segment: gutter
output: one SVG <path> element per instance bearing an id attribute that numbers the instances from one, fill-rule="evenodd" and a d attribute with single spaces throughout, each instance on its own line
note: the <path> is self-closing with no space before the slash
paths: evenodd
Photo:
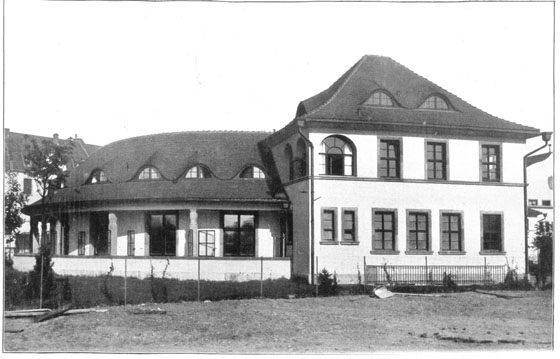
<path id="1" fill-rule="evenodd" d="M 309 202 L 310 200 L 310 239 L 311 237 L 310 246 L 310 264 L 311 284 L 314 284 L 315 280 L 314 275 L 315 271 L 314 252 L 314 242 L 315 238 L 314 231 L 314 169 L 314 147 L 312 142 L 306 137 L 302 131 L 303 122 L 298 122 L 298 131 L 300 135 L 309 146 L 309 152 L 310 157 L 309 164 L 309 170 L 308 175 L 310 179 Z"/>

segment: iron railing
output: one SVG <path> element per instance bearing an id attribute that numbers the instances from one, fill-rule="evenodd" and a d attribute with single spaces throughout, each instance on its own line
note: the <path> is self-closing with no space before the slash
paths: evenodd
<path id="1" fill-rule="evenodd" d="M 445 276 L 449 276 L 454 283 L 458 285 L 489 284 L 504 282 L 507 271 L 506 265 L 367 265 L 365 279 L 368 284 L 394 284 L 403 285 L 407 284 L 422 285 L 443 285 Z"/>

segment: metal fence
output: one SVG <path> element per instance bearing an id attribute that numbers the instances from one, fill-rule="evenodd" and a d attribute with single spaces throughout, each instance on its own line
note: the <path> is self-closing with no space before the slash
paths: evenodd
<path id="1" fill-rule="evenodd" d="M 368 284 L 395 284 L 404 285 L 408 284 L 421 285 L 442 285 L 447 274 L 457 285 L 490 284 L 504 282 L 507 271 L 506 265 L 367 265 L 365 280 Z"/>

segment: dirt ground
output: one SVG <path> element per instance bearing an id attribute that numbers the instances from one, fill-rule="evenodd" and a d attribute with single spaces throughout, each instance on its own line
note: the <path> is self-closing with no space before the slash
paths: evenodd
<path id="1" fill-rule="evenodd" d="M 430 297 L 397 295 L 386 299 L 376 299 L 365 296 L 345 296 L 324 298 L 286 299 L 260 299 L 203 303 L 192 302 L 160 304 L 149 304 L 150 309 L 158 307 L 165 310 L 167 314 L 132 314 L 134 307 L 111 307 L 106 313 L 90 313 L 58 317 L 41 323 L 35 323 L 30 319 L 4 319 L 4 327 L 25 329 L 19 333 L 3 333 L 3 347 L 5 351 L 56 352 L 80 351 L 95 352 L 136 352 L 229 353 L 353 353 L 453 350 L 495 350 L 552 349 L 552 292 L 506 292 L 520 298 L 504 299 L 472 292 L 448 294 L 444 297 Z"/>

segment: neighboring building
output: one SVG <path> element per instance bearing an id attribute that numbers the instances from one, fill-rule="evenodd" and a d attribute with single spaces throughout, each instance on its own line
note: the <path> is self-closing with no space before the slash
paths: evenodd
<path id="1" fill-rule="evenodd" d="M 25 145 L 33 139 L 40 143 L 45 140 L 52 141 L 65 145 L 69 143 L 68 139 L 59 139 L 59 135 L 55 133 L 52 138 L 27 134 L 12 132 L 8 128 L 4 128 L 4 168 L 5 172 L 12 172 L 16 173 L 18 182 L 22 190 L 28 197 L 28 203 L 32 203 L 38 201 L 40 197 L 37 190 L 35 181 L 24 173 L 26 168 L 24 160 Z M 37 251 L 38 244 L 32 242 L 30 234 L 30 223 L 29 216 L 24 215 L 24 223 L 15 242 L 10 243 L 9 247 L 20 253 L 32 253 Z M 69 165 L 70 170 L 74 169 L 100 147 L 95 145 L 87 144 L 80 138 L 76 136 L 73 140 L 75 144 Z"/>
<path id="2" fill-rule="evenodd" d="M 148 275 L 152 263 L 160 268 L 168 257 L 169 274 L 178 278 L 195 278 L 203 257 L 205 278 L 211 279 L 255 278 L 260 256 L 260 272 L 269 278 L 298 274 L 312 278 L 322 267 L 336 273 L 340 282 L 357 282 L 357 272 L 366 265 L 502 265 L 513 262 L 524 273 L 523 159 L 526 139 L 539 135 L 538 129 L 509 122 L 487 114 L 387 57 L 364 56 L 328 89 L 300 103 L 294 120 L 275 133 L 191 132 L 151 135 L 117 141 L 100 149 L 73 172 L 67 186 L 56 194 L 49 210 L 59 214 L 54 248 L 60 257 L 55 259 L 55 269 L 67 273 L 105 273 L 111 262 L 122 272 L 124 258 L 128 258 L 128 270 L 139 276 Z M 31 216 L 39 212 L 39 202 L 25 209 Z M 33 263 L 20 256 L 19 265 L 27 268 Z M 92 256 L 88 262 L 74 260 Z"/>
<path id="3" fill-rule="evenodd" d="M 536 262 L 537 258 L 537 251 L 531 248 L 535 235 L 537 223 L 541 223 L 545 226 L 552 224 L 554 216 L 553 165 L 553 155 L 544 160 L 533 164 L 527 168 L 527 179 L 528 215 L 529 243 L 530 249 L 529 254 L 529 258 Z M 542 141 L 538 141 L 532 140 L 528 141 L 529 149 L 537 148 L 542 146 Z M 544 149 L 536 154 L 546 154 L 550 149 Z"/>

